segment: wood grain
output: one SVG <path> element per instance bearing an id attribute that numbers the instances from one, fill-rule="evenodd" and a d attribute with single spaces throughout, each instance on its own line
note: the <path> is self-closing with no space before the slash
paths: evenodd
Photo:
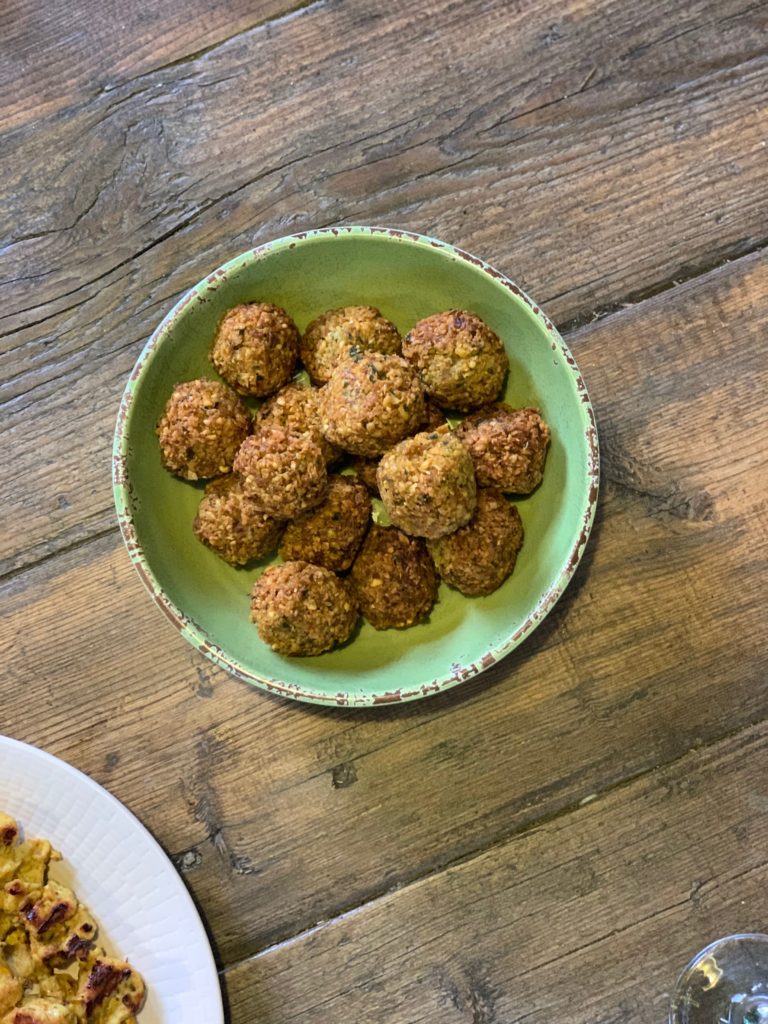
<path id="1" fill-rule="evenodd" d="M 764 336 L 768 317 L 768 261 L 756 254 L 579 330 L 570 337 L 590 387 L 603 440 L 605 485 L 592 542 L 577 577 L 552 615 L 523 646 L 484 676 L 444 696 L 401 708 L 364 712 L 304 707 L 268 697 L 215 670 L 177 635 L 144 594 L 114 531 L 8 579 L 0 593 L 0 652 L 5 668 L 4 729 L 56 752 L 104 783 L 135 811 L 175 857 L 211 925 L 221 963 L 232 963 L 360 903 L 428 875 L 580 802 L 766 718 L 766 623 L 761 601 L 765 573 L 767 484 L 755 469 L 766 457 Z"/>
<path id="2" fill-rule="evenodd" d="M 4 99 L 0 112 L 0 132 L 55 114 L 79 102 L 113 91 L 120 83 L 159 68 L 203 55 L 208 49 L 225 44 L 228 39 L 306 5 L 277 0 L 226 0 L 187 0 L 182 4 L 165 0 L 144 0 L 140 5 L 107 0 L 95 5 L 87 0 L 46 0 L 43 16 L 35 0 L 13 0 L 0 8 L 0 92 Z"/>
<path id="3" fill-rule="evenodd" d="M 0 11 L 0 464 L 3 482 L 0 506 L 0 730 L 57 753 L 108 787 L 150 827 L 183 873 L 210 930 L 235 1024 L 291 1021 L 456 1024 L 630 1024 L 663 1019 L 675 970 L 716 933 L 765 927 L 768 823 L 765 581 L 768 523 L 765 344 L 768 310 L 766 113 L 768 6 L 749 0 L 688 0 L 673 10 L 655 0 L 428 0 L 423 4 L 292 0 L 149 0 L 141 4 L 14 0 Z M 373 711 L 306 707 L 267 696 L 213 668 L 157 613 L 128 562 L 114 526 L 109 476 L 110 440 L 120 392 L 144 340 L 178 295 L 227 257 L 287 231 L 353 222 L 392 224 L 437 235 L 489 259 L 530 291 L 567 332 L 595 404 L 603 452 L 603 488 L 592 542 L 567 595 L 525 645 L 483 676 L 433 700 Z"/>
<path id="4" fill-rule="evenodd" d="M 243 963 L 224 975 L 233 1024 L 245 1021 L 386 1024 L 548 1024 L 556 1019 L 575 1024 L 639 1024 L 665 1020 L 676 971 L 717 935 L 763 928 L 768 907 L 768 872 L 764 852 L 768 837 L 768 731 L 765 726 L 744 732 L 703 753 L 693 752 L 669 769 L 660 770 L 463 863 L 387 896 Z"/>
<path id="5" fill-rule="evenodd" d="M 104 532 L 112 522 L 107 470 L 110 438 L 121 387 L 143 342 L 177 295 L 222 260 L 260 241 L 294 230 L 342 221 L 388 222 L 438 235 L 484 256 L 517 279 L 560 321 L 578 319 L 762 244 L 768 219 L 763 104 L 768 63 L 763 53 L 765 8 L 742 0 L 693 0 L 669 23 L 650 0 L 633 5 L 631 19 L 622 3 L 518 4 L 469 0 L 465 3 L 391 4 L 384 18 L 378 5 L 320 3 L 298 16 L 248 30 L 195 59 L 156 70 L 2 137 L 0 167 L 8 199 L 1 208 L 0 331 L 0 452 L 9 483 L 0 513 L 0 571 L 9 572 Z M 63 449 L 51 424 L 65 425 L 72 442 Z M 473 45 L 464 43 L 467 23 L 472 23 Z"/>

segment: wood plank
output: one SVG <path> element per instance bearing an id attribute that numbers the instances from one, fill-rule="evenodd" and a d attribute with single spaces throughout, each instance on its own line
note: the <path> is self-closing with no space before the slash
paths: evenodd
<path id="1" fill-rule="evenodd" d="M 680 21 L 659 30 L 657 5 L 645 0 L 627 21 L 623 4 L 599 3 L 587 14 L 577 2 L 565 10 L 551 0 L 539 0 L 525 10 L 479 0 L 458 5 L 433 3 L 418 11 L 397 4 L 385 20 L 366 5 L 322 7 L 303 17 L 257 28 L 193 62 L 155 72 L 56 118 L 6 136 L 1 165 L 11 198 L 0 225 L 10 243 L 8 270 L 45 269 L 25 296 L 14 290 L 4 312 L 51 299 L 92 276 L 95 258 L 102 273 L 217 206 L 209 221 L 229 220 L 222 251 L 238 237 L 264 226 L 263 215 L 277 199 L 302 197 L 325 221 L 338 219 L 340 208 L 330 204 L 339 189 L 353 209 L 362 197 L 382 211 L 376 193 L 401 186 L 408 201 L 424 201 L 425 186 L 454 226 L 468 218 L 467 202 L 485 196 L 491 174 L 501 176 L 485 200 L 471 206 L 473 218 L 481 217 L 515 185 L 509 208 L 516 238 L 527 250 L 531 213 L 541 219 L 541 192 L 548 194 L 547 212 L 560 231 L 576 220 L 580 258 L 590 247 L 585 230 L 621 212 L 619 234 L 626 234 L 626 215 L 643 213 L 662 188 L 694 218 L 703 211 L 680 201 L 695 187 L 712 188 L 705 205 L 721 246 L 729 240 L 726 205 L 750 194 L 745 176 L 761 170 L 761 120 L 754 102 L 762 80 L 765 13 L 745 0 L 702 0 L 686 5 Z M 455 54 L 447 44 L 469 19 L 478 35 L 472 52 Z M 261 210 L 240 209 L 241 191 L 259 181 L 269 201 Z M 294 70 L 290 91 L 262 71 L 261 58 Z M 700 144 L 719 150 L 729 146 L 727 173 L 706 184 L 723 153 L 701 161 Z M 459 157 L 465 170 L 440 181 L 417 182 L 446 170 Z M 546 273 L 551 296 L 576 285 Z M 446 205 L 446 186 L 459 184 L 467 195 Z M 408 65 L 413 77 L 388 79 L 397 63 Z M 741 221 L 749 230 L 729 239 L 743 242 L 762 225 Z M 462 105 L 448 102 L 461 82 Z M 651 188 L 647 180 L 651 144 L 654 171 Z M 532 75 L 532 66 L 547 61 L 545 73 Z M 389 104 L 381 104 L 385 83 L 389 86 Z M 499 31 L 503 18 L 514 39 Z M 290 193 L 276 188 L 285 175 Z M 350 38 L 361 52 L 349 57 Z M 647 282 L 636 280 L 621 296 Z M 730 115 L 725 121 L 716 93 Z M 382 210 L 398 209 L 389 198 Z"/>
<path id="2" fill-rule="evenodd" d="M 3 415 L 0 458 L 8 467 L 6 499 L 0 512 L 0 557 L 7 572 L 105 530 L 112 519 L 105 463 L 121 386 L 144 340 L 178 294 L 228 256 L 285 231 L 341 221 L 388 222 L 436 234 L 489 258 L 527 287 L 562 322 L 760 244 L 768 217 L 762 102 L 768 63 L 761 55 L 765 9 L 743 0 L 694 0 L 672 25 L 659 21 L 657 4 L 642 0 L 627 20 L 623 4 L 538 1 L 527 6 L 469 0 L 464 4 L 394 5 L 384 19 L 372 3 L 322 5 L 305 15 L 246 33 L 195 61 L 154 72 L 2 140 L 0 166 L 10 201 L 0 209 L 0 229 L 9 242 L 2 254 L 0 387 Z M 73 424 L 73 442 L 62 452 L 51 418 Z M 264 65 L 291 69 L 290 88 L 263 72 Z M 458 45 L 468 21 L 473 25 L 473 47 Z"/>
<path id="3" fill-rule="evenodd" d="M 768 905 L 768 788 L 768 729 L 763 725 L 702 753 L 693 752 L 671 768 L 657 772 L 446 871 L 416 883 L 241 964 L 224 975 L 233 1024 L 247 1021 L 388 1024 L 550 1024 L 553 1020 L 579 1024 L 638 1024 L 665 1019 L 675 975 L 696 951 L 721 934 L 764 929 Z"/>
<path id="4" fill-rule="evenodd" d="M 593 539 L 575 581 L 556 609 L 525 645 L 483 676 L 446 695 L 416 704 L 366 712 L 299 706 L 260 694 L 210 666 L 177 635 L 142 590 L 114 532 L 8 579 L 0 592 L 0 648 L 4 670 L 3 732 L 45 745 L 107 785 L 145 821 L 179 863 L 216 936 L 220 960 L 227 964 L 498 841 L 609 787 L 766 717 L 766 621 L 762 606 L 766 544 L 766 480 L 755 469 L 766 457 L 764 336 L 768 313 L 768 261 L 755 255 L 582 329 L 573 340 L 592 390 L 604 443 L 605 484 Z"/>
<path id="5" fill-rule="evenodd" d="M 19 0 L 0 9 L 0 97 L 0 131 L 6 131 L 54 114 L 91 97 L 112 91 L 121 83 L 223 44 L 230 38 L 305 5 L 292 5 L 283 0 L 229 0 L 225 3 L 206 0 L 186 0 L 183 4 L 162 0 L 145 0 L 140 4 L 123 4 L 110 0 L 97 4 L 84 0 L 47 0 L 42 17 L 40 4 L 32 0 Z"/>

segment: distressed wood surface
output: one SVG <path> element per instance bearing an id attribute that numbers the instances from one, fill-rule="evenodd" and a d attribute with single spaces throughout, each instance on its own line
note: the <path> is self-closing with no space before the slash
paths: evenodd
<path id="1" fill-rule="evenodd" d="M 603 443 L 604 488 L 592 543 L 575 581 L 553 614 L 523 647 L 479 679 L 443 697 L 387 711 L 359 712 L 301 707 L 261 695 L 213 668 L 177 636 L 140 587 L 115 531 L 10 579 L 2 596 L 0 638 L 7 656 L 5 712 L 12 731 L 52 746 L 104 783 L 137 812 L 174 856 L 211 923 L 221 964 L 230 963 L 517 833 L 598 793 L 762 720 L 767 711 L 765 614 L 761 604 L 766 550 L 766 482 L 754 469 L 768 456 L 764 414 L 768 372 L 762 351 L 768 317 L 768 260 L 755 254 L 582 329 L 569 337 L 592 389 Z M 30 694 L 49 708 L 38 726 L 28 718 Z"/>
<path id="2" fill-rule="evenodd" d="M 0 131 L 22 126 L 113 90 L 119 85 L 159 68 L 188 61 L 246 31 L 307 6 L 290 0 L 217 0 L 188 0 L 183 4 L 169 0 L 148 0 L 136 5 L 107 0 L 96 4 L 89 0 L 47 0 L 43 8 L 34 0 L 16 0 L 0 7 L 0 93 L 9 96 L 0 111 Z"/>
<path id="3" fill-rule="evenodd" d="M 113 519 L 105 466 L 120 391 L 143 342 L 180 293 L 221 262 L 254 244 L 294 230 L 338 222 L 382 222 L 437 235 L 488 259 L 521 283 L 560 322 L 583 318 L 762 245 L 768 216 L 765 104 L 768 64 L 764 51 L 767 7 L 744 0 L 692 0 L 666 22 L 654 2 L 599 4 L 470 0 L 459 4 L 392 4 L 386 16 L 370 3 L 323 3 L 243 33 L 198 58 L 149 72 L 110 91 L 22 126 L 0 138 L 0 173 L 8 199 L 0 208 L 0 398 L 3 414 L 0 455 L 8 466 L 6 499 L 0 508 L 0 571 L 12 571 L 109 529 Z M 51 420 L 70 422 L 78 442 L 41 459 L 53 436 Z M 467 22 L 472 23 L 472 46 L 463 44 Z"/>
<path id="4" fill-rule="evenodd" d="M 667 1000 L 680 967 L 716 933 L 764 929 L 768 868 L 764 853 L 768 837 L 768 732 L 764 724 L 648 776 L 451 868 L 377 900 L 363 912 L 347 914 L 282 946 L 268 950 L 225 973 L 233 1019 L 328 1024 L 347 1019 L 372 1024 L 393 1020 L 434 1024 L 528 1024 L 666 1021 Z"/>
<path id="5" fill-rule="evenodd" d="M 663 1021 L 673 976 L 697 947 L 725 930 L 766 927 L 766 619 L 764 608 L 768 510 L 765 340 L 768 323 L 767 5 L 745 0 L 688 0 L 673 12 L 657 2 L 474 0 L 380 4 L 342 0 L 117 4 L 17 1 L 0 13 L 0 730 L 61 755 L 108 787 L 149 826 L 182 871 L 208 925 L 235 1024 L 309 1020 L 502 1024 L 560 1019 L 605 1024 Z M 354 222 L 385 223 L 436 235 L 487 258 L 528 289 L 565 330 L 590 389 L 600 428 L 604 482 L 593 537 L 577 576 L 556 609 L 525 645 L 483 676 L 446 695 L 407 706 L 365 711 L 300 706 L 256 692 L 201 659 L 154 608 L 130 566 L 114 524 L 109 479 L 110 437 L 123 384 L 147 336 L 178 295 L 226 257 L 291 230 Z"/>

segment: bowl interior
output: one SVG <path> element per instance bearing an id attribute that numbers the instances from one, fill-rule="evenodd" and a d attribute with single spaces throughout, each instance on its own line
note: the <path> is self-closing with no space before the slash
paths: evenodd
<path id="1" fill-rule="evenodd" d="M 530 632 L 569 577 L 591 521 L 596 469 L 590 443 L 591 409 L 567 350 L 548 321 L 503 279 L 453 248 L 421 238 L 366 229 L 342 229 L 283 240 L 235 259 L 195 287 L 163 322 L 144 352 L 128 385 L 117 440 L 126 485 L 115 485 L 119 511 L 132 555 L 156 593 L 182 614 L 184 634 L 208 654 L 245 678 L 272 685 L 293 696 L 326 702 L 361 703 L 418 696 L 458 682 L 493 663 Z M 516 502 L 524 523 L 525 540 L 514 574 L 492 596 L 469 599 L 441 584 L 438 603 L 427 622 L 407 630 L 378 632 L 364 622 L 346 646 L 318 657 L 285 659 L 262 643 L 249 619 L 249 591 L 267 562 L 245 569 L 233 569 L 197 541 L 190 528 L 204 487 L 179 481 L 162 468 L 154 429 L 174 384 L 201 376 L 217 378 L 207 358 L 217 323 L 228 307 L 257 299 L 283 305 L 300 328 L 328 308 L 356 304 L 376 305 L 404 333 L 423 316 L 453 307 L 473 309 L 501 336 L 512 363 L 504 399 L 514 406 L 536 405 L 552 428 L 552 439 L 542 484 L 535 493 Z"/>

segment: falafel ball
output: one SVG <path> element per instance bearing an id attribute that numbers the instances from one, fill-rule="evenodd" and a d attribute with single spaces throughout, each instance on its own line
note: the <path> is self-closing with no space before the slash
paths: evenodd
<path id="1" fill-rule="evenodd" d="M 377 630 L 408 627 L 426 618 L 436 602 L 439 580 L 424 540 L 408 536 L 395 527 L 382 527 L 374 523 L 370 528 L 351 570 L 349 579 L 364 618 Z"/>
<path id="2" fill-rule="evenodd" d="M 340 458 L 341 452 L 323 437 L 320 427 L 319 402 L 319 389 L 295 381 L 286 385 L 262 404 L 254 416 L 254 425 L 255 429 L 268 422 L 277 424 L 301 434 L 309 434 L 322 449 L 327 465 Z"/>
<path id="3" fill-rule="evenodd" d="M 320 503 L 325 496 L 328 484 L 325 461 L 321 449 L 310 436 L 296 433 L 276 424 L 268 423 L 261 427 L 242 444 L 234 460 L 233 469 L 242 482 L 243 491 L 259 508 L 278 519 L 290 519 Z"/>
<path id="4" fill-rule="evenodd" d="M 234 391 L 221 382 L 199 378 L 175 386 L 156 429 L 158 435 L 163 466 L 172 473 L 188 480 L 209 479 L 229 472 L 238 449 L 250 432 L 251 427 L 249 410 Z"/>
<path id="5" fill-rule="evenodd" d="M 399 356 L 373 353 L 355 353 L 338 365 L 320 393 L 320 412 L 323 434 L 332 443 L 353 454 L 378 456 L 418 428 L 425 415 L 424 396 L 417 375 L 408 363 Z"/>
<path id="6" fill-rule="evenodd" d="M 320 385 L 326 383 L 335 367 L 348 356 L 349 350 L 353 348 L 360 352 L 376 351 L 386 354 L 399 354 L 401 349 L 401 338 L 397 328 L 374 307 L 366 306 L 350 306 L 342 308 L 329 310 L 309 324 L 301 338 L 300 355 L 313 383 Z"/>
<path id="7" fill-rule="evenodd" d="M 504 403 L 494 403 L 465 418 L 457 427 L 455 432 L 471 454 L 479 486 L 493 487 L 505 493 L 527 494 L 534 490 L 541 481 L 551 431 L 536 408 L 515 409 Z"/>
<path id="8" fill-rule="evenodd" d="M 230 474 L 212 481 L 207 485 L 193 524 L 193 530 L 198 539 L 227 562 L 235 566 L 244 565 L 253 560 L 263 558 L 276 549 L 285 524 L 261 511 L 254 502 L 243 493 L 241 482 L 236 476 Z"/>
<path id="9" fill-rule="evenodd" d="M 358 478 L 362 481 L 373 496 L 380 497 L 377 477 L 377 473 L 380 457 L 375 457 L 356 456 L 351 459 L 349 464 Z M 425 417 L 417 428 L 418 432 L 436 430 L 442 426 L 448 425 L 448 421 L 442 410 L 432 402 L 425 401 Z"/>
<path id="10" fill-rule="evenodd" d="M 440 407 L 465 412 L 492 401 L 499 396 L 509 365 L 509 360 L 501 340 L 477 314 L 464 310 L 452 309 L 426 318 L 417 323 L 403 340 L 402 353 L 418 372 L 427 395 Z"/>
<path id="11" fill-rule="evenodd" d="M 476 501 L 476 485 L 472 461 L 467 450 L 448 428 L 420 433 L 399 443 L 382 457 L 377 473 L 377 477 L 381 498 L 391 521 L 408 534 L 430 538 L 436 538 L 451 533 L 468 522 L 474 512 Z"/>
<path id="12" fill-rule="evenodd" d="M 334 474 L 329 477 L 328 492 L 323 502 L 289 523 L 285 531 L 279 550 L 280 556 L 284 561 L 303 560 L 337 572 L 349 569 L 371 522 L 371 500 L 365 485 L 353 477 Z"/>
<path id="13" fill-rule="evenodd" d="M 291 656 L 308 656 L 320 654 L 347 640 L 352 632 L 358 617 L 358 610 L 348 584 L 330 571 L 322 567 L 298 560 L 268 567 L 254 585 L 251 596 L 251 619 L 256 625 L 261 639 L 278 653 Z"/>
<path id="14" fill-rule="evenodd" d="M 270 303 L 253 302 L 236 306 L 226 313 L 219 324 L 210 357 L 215 369 L 239 394 L 260 397 L 270 395 L 290 380 L 298 358 L 299 346 L 299 332 L 292 319 L 282 308 Z"/>
<path id="15" fill-rule="evenodd" d="M 428 541 L 427 546 L 439 574 L 446 583 L 468 596 L 487 595 L 496 590 L 512 572 L 523 541 L 523 525 L 517 508 L 507 502 L 500 492 L 489 489 L 479 489 L 475 512 L 470 522 L 450 535 Z"/>

